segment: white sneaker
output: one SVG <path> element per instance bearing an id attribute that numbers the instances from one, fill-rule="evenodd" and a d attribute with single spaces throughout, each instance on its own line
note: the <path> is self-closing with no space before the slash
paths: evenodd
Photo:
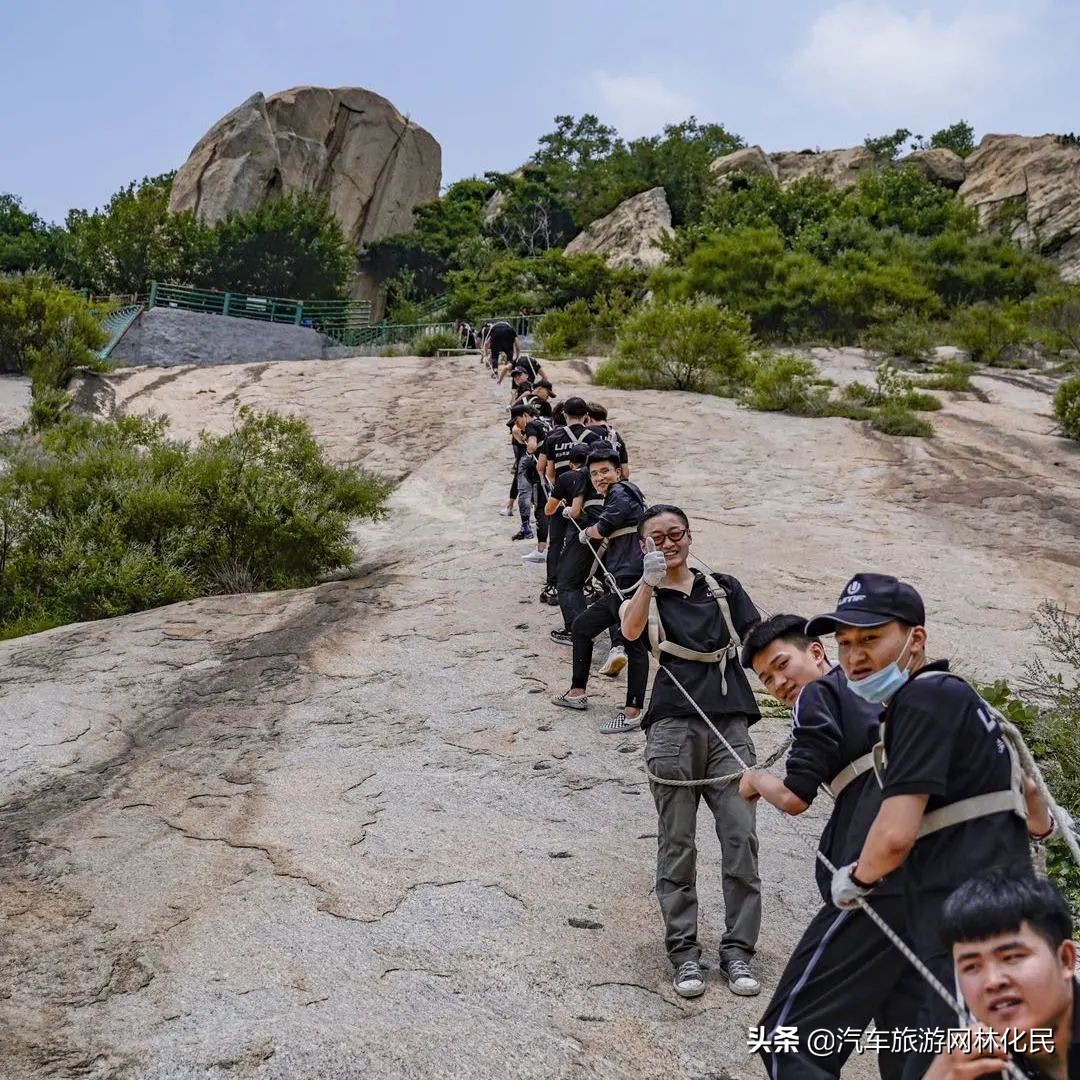
<path id="1" fill-rule="evenodd" d="M 599 670 L 600 674 L 614 678 L 626 667 L 628 660 L 626 653 L 625 648 L 621 646 L 615 646 L 610 649 L 604 664 Z"/>
<path id="2" fill-rule="evenodd" d="M 504 507 L 498 511 L 500 517 L 509 517 L 513 512 L 513 507 Z"/>
<path id="3" fill-rule="evenodd" d="M 685 998 L 693 998 L 701 995 L 705 989 L 705 983 L 699 963 L 695 961 L 687 961 L 678 968 L 673 980 L 673 986 L 677 994 Z"/>
<path id="4" fill-rule="evenodd" d="M 720 969 L 733 993 L 740 996 L 755 996 L 761 991 L 760 983 L 754 976 L 748 962 L 741 959 L 734 959 L 727 961 L 721 959 Z"/>
<path id="5" fill-rule="evenodd" d="M 534 563 L 546 563 L 547 557 L 546 552 L 543 552 L 538 549 L 534 549 L 534 550 L 521 557 L 523 562 Z"/>

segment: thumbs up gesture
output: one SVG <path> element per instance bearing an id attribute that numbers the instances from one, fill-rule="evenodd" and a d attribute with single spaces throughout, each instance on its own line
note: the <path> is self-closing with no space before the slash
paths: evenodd
<path id="1" fill-rule="evenodd" d="M 663 553 L 657 550 L 655 544 L 651 538 L 645 538 L 645 551 L 643 561 L 643 579 L 646 584 L 653 587 L 660 585 L 664 580 L 667 572 L 666 559 Z"/>

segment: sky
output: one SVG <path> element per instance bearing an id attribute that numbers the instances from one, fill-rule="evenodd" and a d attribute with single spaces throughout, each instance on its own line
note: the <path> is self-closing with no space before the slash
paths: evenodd
<path id="1" fill-rule="evenodd" d="M 48 220 L 62 220 L 69 207 L 98 207 L 125 182 L 178 167 L 213 122 L 258 90 L 268 94 L 297 85 L 358 86 L 377 91 L 435 136 L 443 148 L 443 183 L 489 170 L 511 171 L 527 159 L 557 114 L 593 112 L 628 138 L 651 134 L 690 115 L 718 123 L 769 150 L 850 146 L 902 126 L 926 135 L 963 117 L 981 134 L 1080 131 L 1073 54 L 1080 37 L 1080 5 L 1073 0 L 932 0 L 922 4 L 891 0 L 648 0 L 546 0 L 542 3 L 471 0 L 186 0 L 1 0 L 0 22 L 0 192 L 11 191 Z"/>

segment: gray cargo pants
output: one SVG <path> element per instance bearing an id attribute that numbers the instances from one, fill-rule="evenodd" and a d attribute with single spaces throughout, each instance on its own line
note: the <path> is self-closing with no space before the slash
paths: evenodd
<path id="1" fill-rule="evenodd" d="M 674 967 L 688 960 L 699 960 L 701 953 L 697 938 L 696 850 L 695 836 L 698 805 L 703 796 L 713 815 L 722 855 L 722 885 L 725 907 L 725 930 L 720 947 L 721 959 L 750 959 L 754 953 L 761 923 L 761 905 L 755 806 L 740 798 L 737 781 L 724 784 L 681 788 L 650 782 L 659 817 L 656 892 L 666 929 L 665 946 Z M 656 720 L 648 727 L 645 754 L 649 770 L 656 776 L 673 779 L 699 779 L 736 772 L 741 766 L 700 718 L 675 717 Z M 735 715 L 716 722 L 718 728 L 742 759 L 751 765 L 757 763 L 745 715 Z"/>

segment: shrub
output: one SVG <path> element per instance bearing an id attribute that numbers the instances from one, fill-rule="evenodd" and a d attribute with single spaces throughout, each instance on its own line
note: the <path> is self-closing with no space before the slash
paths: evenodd
<path id="1" fill-rule="evenodd" d="M 956 311 L 951 321 L 950 338 L 969 353 L 973 361 L 994 366 L 1011 366 L 1015 364 L 1022 347 L 1030 338 L 1027 323 L 1021 310 L 1014 306 L 996 306 L 985 302 Z"/>
<path id="2" fill-rule="evenodd" d="M 634 300 L 623 292 L 601 295 L 590 301 L 579 299 L 560 310 L 547 313 L 536 325 L 536 335 L 539 349 L 550 355 L 566 355 L 573 352 L 596 352 L 614 345 L 619 329 L 625 319 L 636 307 Z"/>
<path id="3" fill-rule="evenodd" d="M 421 334 L 414 342 L 411 350 L 414 355 L 422 357 L 433 357 L 440 349 L 460 349 L 460 338 L 450 330 L 437 330 Z"/>
<path id="4" fill-rule="evenodd" d="M 932 394 L 916 389 L 911 389 L 904 394 L 901 399 L 907 407 L 915 411 L 939 411 L 942 407 L 942 402 Z"/>
<path id="5" fill-rule="evenodd" d="M 1073 284 L 1055 289 L 1034 299 L 1031 304 L 1032 322 L 1041 341 L 1050 351 L 1058 352 L 1071 348 L 1076 354 L 1080 354 L 1080 285 Z"/>
<path id="6" fill-rule="evenodd" d="M 971 375 L 975 369 L 970 362 L 959 360 L 943 360 L 934 365 L 931 374 L 912 380 L 912 385 L 928 390 L 965 391 L 972 391 Z"/>
<path id="7" fill-rule="evenodd" d="M 618 335 L 616 354 L 599 368 L 594 381 L 601 385 L 629 389 L 672 389 L 712 393 L 730 396 L 742 385 L 748 373 L 748 359 L 754 344 L 747 319 L 706 298 L 699 297 L 689 300 L 650 303 L 625 321 Z"/>
<path id="8" fill-rule="evenodd" d="M 937 336 L 926 319 L 913 313 L 900 313 L 893 310 L 874 312 L 874 323 L 863 335 L 863 344 L 875 351 L 887 356 L 916 361 L 926 359 L 937 342 Z"/>
<path id="9" fill-rule="evenodd" d="M 882 433 L 899 436 L 930 437 L 934 434 L 933 427 L 925 420 L 921 418 L 906 404 L 901 400 L 893 399 L 887 401 L 880 406 L 871 420 L 871 426 Z"/>
<path id="10" fill-rule="evenodd" d="M 748 383 L 739 394 L 740 403 L 759 411 L 783 411 L 804 416 L 821 416 L 827 412 L 829 392 L 827 387 L 821 384 L 816 367 L 810 360 L 791 354 L 767 355 L 753 364 L 753 372 Z"/>
<path id="11" fill-rule="evenodd" d="M 348 528 L 353 519 L 381 517 L 389 487 L 384 481 L 355 469 L 329 465 L 303 420 L 241 410 L 236 429 L 223 437 L 203 435 L 194 447 L 165 438 L 165 421 L 124 418 L 106 424 L 71 415 L 38 436 L 13 440 L 1 450 L 5 467 L 0 472 L 0 631 L 9 636 L 69 622 L 117 615 L 217 591 L 228 580 L 257 590 L 312 585 L 323 572 L 346 564 L 353 558 Z"/>
<path id="12" fill-rule="evenodd" d="M 1066 380 L 1058 387 L 1053 400 L 1054 413 L 1060 423 L 1062 432 L 1066 437 L 1080 442 L 1080 374 L 1073 376 Z"/>

